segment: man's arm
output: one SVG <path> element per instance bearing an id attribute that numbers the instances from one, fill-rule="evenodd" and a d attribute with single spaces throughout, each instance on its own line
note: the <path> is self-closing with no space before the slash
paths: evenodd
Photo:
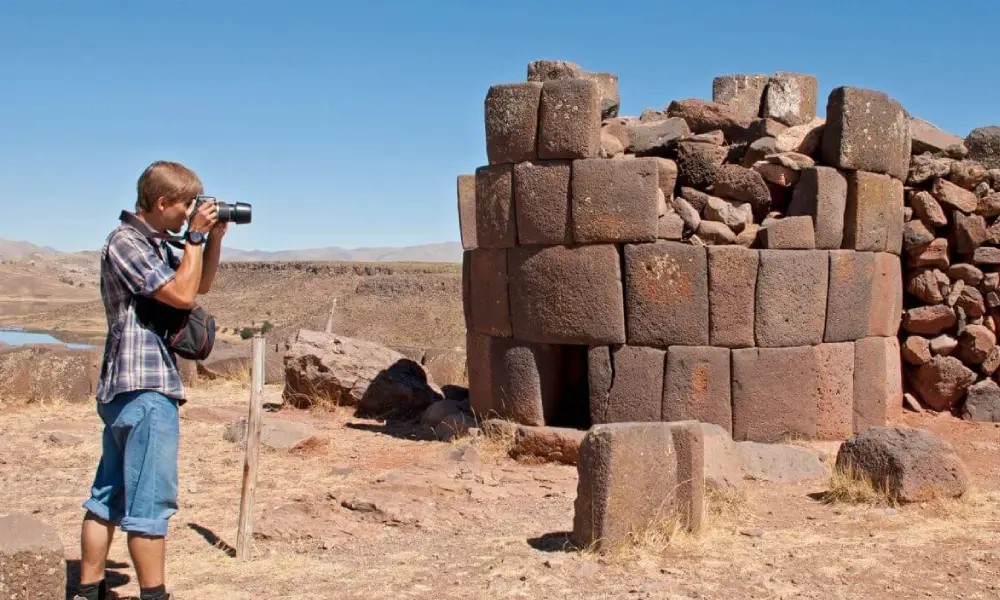
<path id="1" fill-rule="evenodd" d="M 210 290 L 212 284 L 216 275 L 221 258 L 222 244 L 223 237 L 227 229 L 228 223 L 218 223 L 213 227 L 208 239 L 207 246 L 204 253 L 203 264 L 198 292 L 200 294 L 207 294 Z"/>
<path id="2" fill-rule="evenodd" d="M 153 298 L 162 303 L 181 309 L 192 309 L 195 305 L 195 301 L 202 275 L 204 249 L 202 245 L 186 244 L 183 257 L 174 277 L 168 282 L 157 289 L 153 294 Z"/>

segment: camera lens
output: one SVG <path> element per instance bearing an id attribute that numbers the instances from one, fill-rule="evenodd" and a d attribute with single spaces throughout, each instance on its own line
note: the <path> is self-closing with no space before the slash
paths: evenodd
<path id="1" fill-rule="evenodd" d="M 251 222 L 252 215 L 251 204 L 239 202 L 232 204 L 228 204 L 220 201 L 217 202 L 218 214 L 218 220 L 221 222 L 233 222 L 237 224 L 246 224 Z"/>

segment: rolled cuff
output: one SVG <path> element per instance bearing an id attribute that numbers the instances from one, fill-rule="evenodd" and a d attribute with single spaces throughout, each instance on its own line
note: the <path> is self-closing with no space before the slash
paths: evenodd
<path id="1" fill-rule="evenodd" d="M 131 517 L 124 517 L 119 524 L 120 529 L 128 533 L 134 533 L 151 537 L 166 537 L 168 530 L 168 519 L 147 519 Z"/>

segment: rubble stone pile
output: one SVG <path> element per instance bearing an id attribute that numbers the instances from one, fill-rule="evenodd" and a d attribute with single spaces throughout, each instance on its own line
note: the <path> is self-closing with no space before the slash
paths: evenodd
<path id="1" fill-rule="evenodd" d="M 908 388 L 925 406 L 938 411 L 953 410 L 973 420 L 1000 421 L 1000 388 L 994 380 L 1000 368 L 1000 347 L 996 345 L 997 324 L 1000 314 L 1000 127 L 976 128 L 965 140 L 947 133 L 926 122 L 913 119 L 913 154 L 906 181 L 906 221 L 904 227 L 905 264 L 904 269 L 905 308 L 900 338 Z"/>
<path id="2" fill-rule="evenodd" d="M 712 100 L 682 99 L 635 117 L 620 116 L 616 76 L 586 73 L 577 65 L 561 61 L 538 61 L 529 65 L 527 81 L 494 85 L 486 93 L 484 109 L 487 164 L 457 179 L 458 205 L 465 256 L 463 268 L 470 398 L 474 411 L 526 424 L 586 428 L 600 423 L 693 420 L 719 425 L 737 440 L 843 439 L 870 426 L 882 425 L 901 407 L 903 394 L 898 331 L 903 306 L 904 182 L 910 173 L 911 145 L 909 117 L 899 103 L 880 92 L 850 87 L 834 88 L 819 119 L 816 77 L 792 73 L 723 76 L 714 79 Z"/>

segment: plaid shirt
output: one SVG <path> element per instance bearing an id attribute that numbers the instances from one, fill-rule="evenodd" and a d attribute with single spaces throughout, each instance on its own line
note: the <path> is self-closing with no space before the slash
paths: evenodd
<path id="1" fill-rule="evenodd" d="M 101 374 L 97 389 L 97 401 L 104 403 L 110 402 L 116 394 L 137 390 L 157 391 L 182 403 L 185 399 L 184 390 L 175 357 L 158 335 L 143 326 L 136 316 L 133 298 L 138 295 L 149 297 L 158 289 L 173 279 L 180 260 L 163 241 L 156 245 L 145 236 L 157 234 L 151 227 L 143 233 L 124 221 L 108 237 L 102 250 L 101 261 L 101 293 L 105 308 L 108 328 Z"/>

